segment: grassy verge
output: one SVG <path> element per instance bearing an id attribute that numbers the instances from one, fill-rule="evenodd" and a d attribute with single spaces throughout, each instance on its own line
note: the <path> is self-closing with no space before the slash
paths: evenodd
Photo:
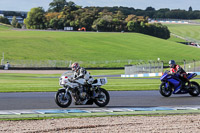
<path id="1" fill-rule="evenodd" d="M 0 92 L 42 92 L 57 91 L 58 87 L 59 89 L 60 87 L 58 83 L 58 77 L 61 75 L 54 75 L 48 74 L 50 75 L 36 74 L 0 74 Z M 108 78 L 108 83 L 104 86 L 102 87 L 108 90 L 115 90 L 113 91 L 122 90 L 154 90 L 158 89 L 159 83 L 160 83 L 159 79 L 130 79 L 112 78 Z"/>
<path id="2" fill-rule="evenodd" d="M 41 120 L 48 119 L 73 118 L 91 117 L 109 117 L 126 116 L 157 116 L 174 115 L 187 115 L 196 114 L 200 114 L 200 111 L 198 110 L 171 110 L 169 111 L 138 111 L 120 112 L 115 112 L 109 113 L 111 112 L 93 113 L 74 113 L 68 114 L 70 113 L 64 114 L 32 114 L 14 115 L 1 115 L 0 117 L 0 121 L 3 120 L 10 120 L 14 121 L 25 120 Z"/>
<path id="3" fill-rule="evenodd" d="M 0 76 L 0 92 L 46 92 L 57 91 L 59 87 L 60 89 L 59 83 L 58 85 L 59 81 L 60 74 L 10 74 L 6 73 L 6 74 L 1 73 Z M 161 82 L 160 83 L 159 77 L 155 77 L 151 78 L 108 78 L 108 83 L 102 87 L 108 90 L 116 91 L 135 90 L 158 90 Z M 123 70 L 92 70 L 90 71 L 92 75 L 105 75 L 122 74 Z M 200 83 L 200 79 L 195 79 L 193 80 L 199 83 Z M 200 78 L 200 75 L 196 77 Z"/>

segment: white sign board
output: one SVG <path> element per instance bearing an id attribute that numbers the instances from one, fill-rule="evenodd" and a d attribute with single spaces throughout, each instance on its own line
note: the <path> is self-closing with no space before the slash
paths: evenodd
<path id="1" fill-rule="evenodd" d="M 72 31 L 73 29 L 73 27 L 64 27 L 64 30 L 67 31 Z"/>

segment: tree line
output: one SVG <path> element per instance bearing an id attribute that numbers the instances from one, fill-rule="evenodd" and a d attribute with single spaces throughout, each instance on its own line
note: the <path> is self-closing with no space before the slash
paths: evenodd
<path id="1" fill-rule="evenodd" d="M 200 19 L 200 10 L 194 10 L 190 6 L 188 10 L 175 9 L 171 10 L 167 8 L 160 9 L 156 10 L 152 7 L 148 7 L 144 10 L 140 9 L 136 9 L 131 7 L 116 7 L 118 6 L 110 7 L 84 7 L 77 5 L 71 1 L 67 2 L 66 0 L 54 0 L 49 4 L 49 8 L 46 12 L 42 7 L 33 8 L 29 11 L 27 17 L 24 21 L 26 28 L 31 29 L 56 29 L 54 30 L 60 29 L 64 30 L 64 27 L 73 27 L 74 30 L 78 30 L 80 28 L 85 27 L 87 31 L 96 31 L 117 32 L 126 31 L 133 32 L 137 32 L 154 36 L 166 39 L 169 38 L 169 31 L 167 27 L 163 25 L 158 23 L 154 24 L 149 24 L 148 21 L 149 18 L 157 19 L 158 18 L 183 19 Z"/>
<path id="2" fill-rule="evenodd" d="M 96 7 L 97 9 L 101 11 L 106 9 L 107 10 L 110 12 L 120 11 L 125 15 L 133 14 L 139 16 L 148 16 L 150 18 L 156 19 L 160 18 L 165 19 L 196 19 L 200 19 L 200 10 L 193 10 L 191 6 L 187 9 L 189 10 L 178 9 L 174 9 L 170 10 L 169 8 L 163 8 L 156 10 L 156 9 L 152 7 L 148 7 L 144 10 L 140 9 L 136 9 L 131 7 L 119 7 L 115 6 L 113 7 Z M 88 8 L 92 8 L 90 7 L 85 7 Z"/>
<path id="3" fill-rule="evenodd" d="M 121 32 L 123 31 L 136 32 L 150 35 L 165 39 L 167 39 L 170 37 L 170 33 L 167 27 L 160 24 L 148 24 L 148 16 L 138 16 L 133 14 L 129 14 L 122 10 L 109 10 L 113 8 L 109 8 L 91 7 L 86 7 L 84 8 L 75 4 L 75 3 L 71 1 L 67 2 L 66 0 L 53 0 L 49 5 L 49 9 L 45 12 L 43 8 L 39 7 L 31 9 L 28 13 L 27 17 L 24 21 L 26 28 L 31 29 L 56 29 L 54 30 L 62 29 L 62 30 L 66 27 L 73 27 L 74 30 L 77 30 L 82 27 L 86 28 L 87 31 L 113 32 Z"/>

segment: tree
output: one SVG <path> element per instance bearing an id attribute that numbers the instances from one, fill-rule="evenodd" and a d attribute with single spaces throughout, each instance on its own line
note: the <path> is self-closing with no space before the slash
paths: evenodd
<path id="1" fill-rule="evenodd" d="M 22 27 L 20 23 L 16 23 L 16 28 L 22 28 Z"/>
<path id="2" fill-rule="evenodd" d="M 131 15 L 127 15 L 129 16 L 124 20 L 127 22 L 132 21 L 136 21 L 137 20 L 137 16 L 132 14 Z"/>
<path id="3" fill-rule="evenodd" d="M 9 20 L 7 18 L 0 16 L 0 22 L 6 24 L 10 24 Z"/>
<path id="4" fill-rule="evenodd" d="M 188 11 L 191 12 L 193 11 L 192 7 L 190 6 Z"/>
<path id="5" fill-rule="evenodd" d="M 50 3 L 49 6 L 50 6 L 48 10 L 50 12 L 61 12 L 66 5 L 67 7 L 67 1 L 65 0 L 52 0 L 54 1 Z"/>
<path id="6" fill-rule="evenodd" d="M 134 31 L 135 29 L 135 22 L 133 21 L 129 21 L 127 24 L 128 30 L 130 31 Z"/>
<path id="7" fill-rule="evenodd" d="M 15 15 L 14 17 L 13 15 L 13 18 L 11 24 L 13 27 L 16 27 L 18 22 Z"/>
<path id="8" fill-rule="evenodd" d="M 147 7 L 145 11 L 155 11 L 155 8 L 151 7 Z"/>
<path id="9" fill-rule="evenodd" d="M 30 13 L 29 11 L 27 17 L 24 21 L 24 22 L 26 26 L 26 28 L 31 29 L 45 29 L 46 27 L 45 25 L 46 21 L 44 9 L 42 7 L 38 7 L 36 8 L 32 8 L 30 11 Z"/>
<path id="10" fill-rule="evenodd" d="M 92 26 L 94 30 L 107 31 L 112 31 L 112 20 L 113 20 L 112 16 L 108 15 L 104 15 L 106 16 L 102 16 L 102 17 L 97 19 L 97 20 L 94 21 L 93 26 Z"/>

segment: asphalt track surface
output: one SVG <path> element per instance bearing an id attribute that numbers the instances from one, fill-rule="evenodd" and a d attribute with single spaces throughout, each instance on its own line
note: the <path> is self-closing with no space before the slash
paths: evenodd
<path id="1" fill-rule="evenodd" d="M 159 91 L 109 91 L 110 96 L 111 98 L 109 103 L 107 107 L 148 107 L 167 106 L 175 107 L 186 106 L 195 106 L 200 105 L 200 96 L 197 97 L 193 97 L 188 94 L 180 95 L 171 95 L 173 96 L 167 98 L 160 95 Z M 61 109 L 61 108 L 57 106 L 54 100 L 54 96 L 56 92 L 29 92 L 27 93 L 0 93 L 0 110 L 12 110 L 33 109 Z M 95 104 L 91 105 L 81 105 L 77 106 L 72 103 L 69 107 L 69 109 L 80 108 L 98 108 Z"/>

